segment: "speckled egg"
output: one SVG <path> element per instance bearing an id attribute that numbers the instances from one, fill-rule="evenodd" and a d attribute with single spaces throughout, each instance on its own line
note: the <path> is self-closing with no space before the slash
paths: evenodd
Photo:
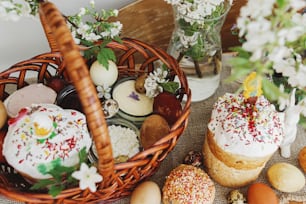
<path id="1" fill-rule="evenodd" d="M 133 190 L 130 201 L 130 204 L 160 204 L 161 202 L 161 194 L 159 186 L 154 182 L 152 181 L 146 181 L 141 183 Z"/>
<path id="2" fill-rule="evenodd" d="M 245 197 L 239 190 L 235 189 L 235 190 L 230 191 L 227 198 L 227 203 L 230 204 L 244 204 L 246 203 L 246 199 Z"/>
<path id="3" fill-rule="evenodd" d="M 283 162 L 279 162 L 274 164 L 268 169 L 267 174 L 268 179 L 272 186 L 280 191 L 290 193 L 295 192 L 300 190 L 304 187 L 305 183 L 305 177 L 301 170 L 300 170 L 295 166 L 291 164 Z"/>
<path id="4" fill-rule="evenodd" d="M 278 204 L 279 202 L 279 200 L 276 194 L 273 190 L 272 188 L 265 184 L 260 182 L 258 183 L 254 183 L 249 186 L 247 194 L 247 203 L 250 204 Z"/>
<path id="5" fill-rule="evenodd" d="M 118 77 L 118 70 L 117 66 L 114 62 L 110 61 L 109 62 L 109 67 L 107 68 L 102 65 L 97 61 L 96 61 L 91 65 L 90 70 L 90 75 L 92 80 L 94 84 L 98 86 L 98 85 L 103 86 L 103 85 L 112 86 L 116 81 Z"/>

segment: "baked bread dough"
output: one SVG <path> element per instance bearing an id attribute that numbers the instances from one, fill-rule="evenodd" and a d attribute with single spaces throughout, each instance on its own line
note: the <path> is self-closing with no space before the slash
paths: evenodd
<path id="1" fill-rule="evenodd" d="M 204 204 L 202 203 L 208 204 L 212 204 L 214 200 L 215 196 L 215 186 L 213 182 L 210 178 L 202 169 L 189 165 L 182 164 L 177 167 L 171 171 L 167 178 L 162 190 L 163 192 L 163 203 L 166 204 Z"/>

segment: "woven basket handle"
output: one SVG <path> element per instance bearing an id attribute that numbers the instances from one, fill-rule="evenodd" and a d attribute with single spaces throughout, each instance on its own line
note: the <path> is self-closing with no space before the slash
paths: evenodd
<path id="1" fill-rule="evenodd" d="M 80 53 L 78 46 L 74 42 L 73 38 L 67 26 L 64 18 L 54 4 L 49 2 L 41 2 L 39 10 L 40 14 L 46 21 L 53 35 L 58 48 L 61 53 L 66 64 L 66 70 L 75 87 L 81 102 L 85 114 L 87 119 L 87 123 L 93 138 L 93 140 L 97 149 L 99 159 L 98 166 L 99 173 L 103 176 L 103 182 L 108 182 L 114 173 L 114 161 L 112 153 L 112 149 L 106 121 L 103 112 L 101 104 L 97 96 L 96 90 L 93 84 L 89 74 L 88 68 L 83 58 Z"/>

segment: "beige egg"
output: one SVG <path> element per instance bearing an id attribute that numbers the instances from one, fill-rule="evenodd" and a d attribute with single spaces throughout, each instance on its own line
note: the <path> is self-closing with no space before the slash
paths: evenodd
<path id="1" fill-rule="evenodd" d="M 104 86 L 102 85 L 112 86 L 116 81 L 118 77 L 118 70 L 117 66 L 114 62 L 110 61 L 109 60 L 109 65 L 108 69 L 106 68 L 97 61 L 96 61 L 91 65 L 90 70 L 90 75 L 92 80 L 95 85 L 97 85 Z"/>
<path id="2" fill-rule="evenodd" d="M 133 190 L 130 201 L 130 204 L 160 204 L 161 202 L 161 194 L 159 186 L 154 182 L 152 181 L 146 181 L 141 183 Z"/>
<path id="3" fill-rule="evenodd" d="M 302 189 L 304 187 L 305 183 L 305 177 L 303 173 L 298 168 L 291 164 L 283 162 L 279 162 L 281 163 L 276 163 L 274 164 L 268 169 L 267 174 L 268 179 L 272 186 L 280 191 L 289 193 L 298 191 Z"/>
<path id="4" fill-rule="evenodd" d="M 0 129 L 6 124 L 7 116 L 7 112 L 5 107 L 2 101 L 0 101 Z"/>

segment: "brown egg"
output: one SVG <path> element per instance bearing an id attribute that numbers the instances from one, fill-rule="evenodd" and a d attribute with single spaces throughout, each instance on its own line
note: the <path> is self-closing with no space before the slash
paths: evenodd
<path id="1" fill-rule="evenodd" d="M 5 107 L 2 101 L 0 99 L 0 129 L 6 124 L 7 118 L 7 112 Z"/>
<path id="2" fill-rule="evenodd" d="M 299 164 L 305 174 L 306 172 L 306 146 L 304 146 L 299 152 L 298 156 L 298 160 Z"/>
<path id="3" fill-rule="evenodd" d="M 0 132 L 0 163 L 6 162 L 5 158 L 3 156 L 2 151 L 4 139 L 5 135 L 6 137 L 7 130 L 5 129 L 1 129 Z"/>
<path id="4" fill-rule="evenodd" d="M 169 133 L 170 129 L 170 128 L 167 122 L 162 116 L 155 114 L 153 114 L 146 118 L 143 123 L 140 130 L 140 141 L 143 148 L 146 149 L 148 148 L 160 139 Z"/>
<path id="5" fill-rule="evenodd" d="M 152 181 L 145 181 L 138 185 L 132 193 L 130 201 L 130 204 L 160 204 L 161 202 L 161 194 L 159 186 L 154 182 Z"/>
<path id="6" fill-rule="evenodd" d="M 180 102 L 173 94 L 166 92 L 162 92 L 154 98 L 153 107 L 153 112 L 161 115 L 166 119 L 169 124 L 169 125 L 173 125 L 182 113 L 182 107 Z"/>
<path id="7" fill-rule="evenodd" d="M 144 86 L 145 82 L 146 79 L 148 75 L 145 73 L 144 73 L 135 80 L 135 90 L 140 93 L 145 93 L 146 91 Z"/>
<path id="8" fill-rule="evenodd" d="M 68 82 L 66 81 L 62 78 L 58 76 L 54 76 L 47 80 L 47 81 L 46 85 L 51 88 L 57 93 L 59 93 L 62 89 L 68 85 Z"/>
<path id="9" fill-rule="evenodd" d="M 276 194 L 271 187 L 263 183 L 255 183 L 251 185 L 250 185 L 248 189 L 247 196 L 247 200 L 248 204 L 278 204 L 279 202 L 279 200 Z"/>

